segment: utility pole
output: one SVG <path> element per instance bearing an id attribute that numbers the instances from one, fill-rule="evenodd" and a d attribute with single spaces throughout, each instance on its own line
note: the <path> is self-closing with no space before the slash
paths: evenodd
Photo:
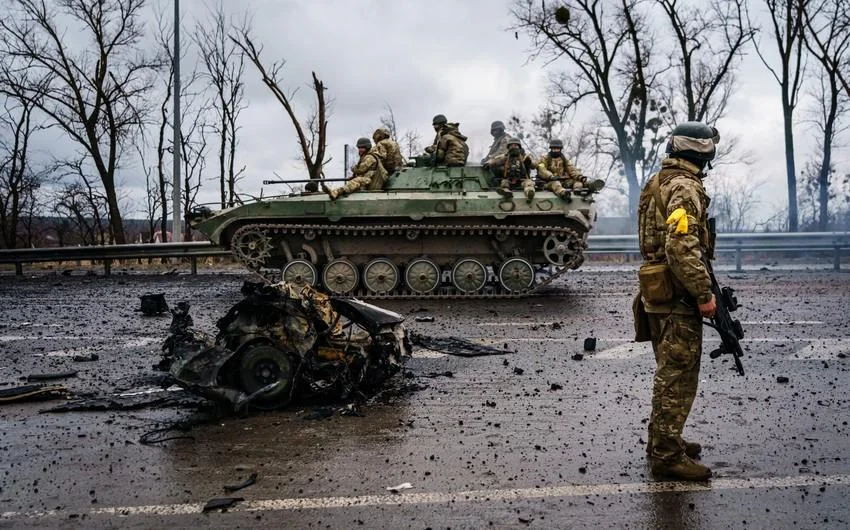
<path id="1" fill-rule="evenodd" d="M 179 38 L 180 28 L 180 17 L 179 0 L 174 0 L 174 30 L 173 85 L 174 89 L 173 126 L 173 200 L 172 242 L 179 242 L 183 240 L 182 234 L 181 195 L 181 161 L 182 143 L 181 139 L 180 80 L 180 42 Z"/>

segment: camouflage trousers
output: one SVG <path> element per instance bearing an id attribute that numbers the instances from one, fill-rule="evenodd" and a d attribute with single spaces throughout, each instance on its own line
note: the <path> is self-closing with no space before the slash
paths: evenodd
<path id="1" fill-rule="evenodd" d="M 522 188 L 524 192 L 530 189 L 533 192 L 535 188 L 535 185 L 533 180 L 527 178 L 522 181 Z M 501 188 L 507 189 L 511 189 L 511 181 L 507 179 L 502 179 L 500 185 Z"/>
<path id="2" fill-rule="evenodd" d="M 692 406 L 697 391 L 702 347 L 702 321 L 697 315 L 670 314 L 648 313 L 656 369 L 653 382 L 652 409 L 649 425 L 647 454 L 653 459 L 668 460 L 676 458 L 684 452 L 684 443 L 682 439 L 682 432 Z"/>
<path id="3" fill-rule="evenodd" d="M 361 189 L 369 189 L 372 182 L 372 178 L 360 176 L 362 177 L 354 177 L 350 179 L 342 186 L 341 191 L 346 195 L 357 191 Z"/>
<path id="4" fill-rule="evenodd" d="M 552 180 L 545 183 L 544 189 L 552 191 L 556 195 L 560 196 L 566 191 L 567 191 L 559 180 Z"/>

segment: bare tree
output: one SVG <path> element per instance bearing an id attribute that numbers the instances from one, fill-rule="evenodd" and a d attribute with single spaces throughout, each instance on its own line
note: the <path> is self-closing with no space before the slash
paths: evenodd
<path id="1" fill-rule="evenodd" d="M 19 82 L 9 76 L 1 81 L 6 84 L 15 83 L 17 88 L 26 91 L 30 100 L 77 143 L 100 178 L 109 209 L 109 228 L 113 242 L 124 243 L 125 239 L 116 190 L 116 169 L 123 149 L 141 125 L 145 111 L 145 97 L 152 85 L 147 75 L 158 63 L 139 53 L 139 45 L 143 35 L 143 26 L 138 17 L 145 0 L 56 0 L 49 4 L 44 0 L 9 0 L 13 8 L 0 20 L 4 51 L 19 62 L 12 69 L 28 64 L 27 78 L 35 79 L 49 77 L 50 81 L 46 86 L 35 82 Z M 65 36 L 68 31 L 75 31 L 79 37 L 85 37 L 89 40 L 79 52 L 74 51 Z M 77 25 L 66 29 L 59 24 L 59 18 Z"/>
<path id="2" fill-rule="evenodd" d="M 663 10 L 675 37 L 675 51 L 672 55 L 677 79 L 671 79 L 668 105 L 671 109 L 674 121 L 701 121 L 713 124 L 723 115 L 735 82 L 734 74 L 745 46 L 753 40 L 755 33 L 746 16 L 746 2 L 742 0 L 715 0 L 709 3 L 691 3 L 680 0 L 655 0 Z"/>
<path id="3" fill-rule="evenodd" d="M 645 145 L 649 136 L 655 136 L 662 122 L 651 115 L 661 110 L 650 95 L 650 90 L 663 69 L 656 66 L 654 51 L 655 41 L 637 0 L 621 0 L 617 3 L 588 0 L 568 0 L 553 9 L 542 2 L 538 5 L 531 0 L 517 0 L 511 11 L 517 23 L 512 29 L 524 31 L 531 37 L 534 49 L 532 57 L 543 57 L 550 63 L 564 58 L 572 69 L 553 76 L 553 103 L 562 112 L 574 110 L 586 98 L 594 98 L 612 131 L 612 140 L 627 183 L 631 218 L 636 217 L 638 199 L 642 183 L 657 163 L 648 157 Z"/>
<path id="4" fill-rule="evenodd" d="M 388 103 L 385 103 L 384 110 L 385 108 L 385 113 L 380 116 L 380 126 L 386 128 L 389 132 L 391 137 L 395 139 L 398 138 L 398 130 L 394 113 L 392 106 Z"/>
<path id="5" fill-rule="evenodd" d="M 744 232 L 753 231 L 757 226 L 753 212 L 759 203 L 759 190 L 764 185 L 764 181 L 754 181 L 750 179 L 713 173 L 711 178 L 706 180 L 706 187 L 712 198 L 710 206 L 710 213 L 717 221 L 717 228 L 719 232 Z"/>
<path id="6" fill-rule="evenodd" d="M 235 191 L 236 183 L 245 168 L 235 171 L 235 164 L 239 115 L 245 107 L 244 94 L 244 56 L 228 36 L 229 31 L 236 26 L 225 14 L 222 2 L 220 1 L 215 7 L 210 9 L 206 20 L 196 24 L 193 39 L 199 48 L 200 56 L 204 68 L 203 77 L 208 80 L 215 95 L 214 109 L 217 115 L 218 152 L 220 199 L 220 207 L 233 206 L 238 198 Z"/>
<path id="7" fill-rule="evenodd" d="M 145 176 L 145 186 L 146 194 L 143 208 L 148 226 L 148 237 L 146 242 L 151 243 L 156 242 L 156 234 L 158 227 L 158 221 L 161 221 L 162 210 L 161 205 L 162 198 L 159 192 L 159 186 L 162 181 L 155 178 L 153 167 L 146 163 L 145 148 L 140 144 L 136 146 L 141 164 L 142 171 Z M 168 239 L 161 239 L 165 243 Z"/>
<path id="8" fill-rule="evenodd" d="M 31 147 L 30 143 L 33 133 L 40 127 L 33 122 L 34 104 L 26 99 L 18 99 L 7 97 L 0 115 L 0 133 L 9 131 L 9 137 L 0 134 L 0 245 L 4 248 L 16 248 L 22 239 L 32 241 L 31 223 L 26 223 L 27 214 L 33 212 L 37 198 L 37 192 L 41 183 L 41 176 L 33 170 L 30 158 Z M 26 237 L 22 237 L 21 229 L 25 223 L 30 229 L 26 230 Z"/>
<path id="9" fill-rule="evenodd" d="M 281 70 L 285 63 L 281 61 L 273 62 L 269 69 L 265 67 L 260 56 L 263 47 L 257 48 L 250 37 L 250 30 L 246 24 L 230 38 L 242 51 L 255 66 L 259 72 L 263 82 L 271 91 L 284 108 L 295 129 L 301 151 L 301 156 L 307 168 L 309 177 L 313 182 L 304 187 L 309 191 L 318 191 L 318 182 L 322 177 L 323 168 L 326 163 L 325 154 L 327 143 L 327 119 L 325 95 L 326 87 L 312 71 L 312 85 L 316 98 L 316 106 L 312 116 L 308 119 L 312 125 L 307 132 L 311 133 L 309 139 L 292 106 L 292 100 L 298 90 L 287 93 L 280 87 L 281 80 Z"/>
<path id="10" fill-rule="evenodd" d="M 809 51 L 821 66 L 821 74 L 815 95 L 818 111 L 813 122 L 821 143 L 819 151 L 822 155 L 817 176 L 818 200 L 819 206 L 817 227 L 821 231 L 825 231 L 829 222 L 830 178 L 834 171 L 832 153 L 837 136 L 846 126 L 840 118 L 846 114 L 850 100 L 850 94 L 844 94 L 841 79 L 842 72 L 850 60 L 850 28 L 842 27 L 841 17 L 850 7 L 848 0 L 820 0 L 811 4 L 809 11 L 805 13 L 807 30 L 805 42 Z"/>
<path id="11" fill-rule="evenodd" d="M 407 158 L 412 158 L 423 151 L 421 136 L 417 130 L 413 129 L 407 129 L 402 135 L 399 141 L 400 145 L 405 153 L 407 153 Z"/>
<path id="12" fill-rule="evenodd" d="M 54 210 L 60 217 L 68 220 L 71 226 L 75 227 L 78 238 L 78 242 L 84 245 L 102 245 L 108 243 L 109 236 L 108 211 L 108 198 L 84 176 L 85 169 L 81 161 L 74 161 L 63 164 L 65 171 L 81 173 L 81 178 L 65 184 L 58 192 L 55 199 Z"/>
<path id="13" fill-rule="evenodd" d="M 788 196 L 789 231 L 794 232 L 798 231 L 798 215 L 796 170 L 793 125 L 794 112 L 798 104 L 805 68 L 804 43 L 805 21 L 809 0 L 764 0 L 771 20 L 771 29 L 770 33 L 779 55 L 779 67 L 771 66 L 762 51 L 762 44 L 757 42 L 756 47 L 757 53 L 780 87 L 783 116 Z"/>

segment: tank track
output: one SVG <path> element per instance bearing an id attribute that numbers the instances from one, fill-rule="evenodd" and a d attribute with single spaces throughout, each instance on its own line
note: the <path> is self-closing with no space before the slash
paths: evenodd
<path id="1" fill-rule="evenodd" d="M 269 224 L 249 224 L 241 227 L 233 234 L 230 244 L 231 252 L 246 268 L 270 283 L 281 282 L 281 269 L 264 268 L 263 260 L 271 255 L 272 245 L 267 241 L 267 248 L 251 248 L 248 253 L 232 243 L 247 234 L 265 233 L 271 235 L 309 235 L 308 239 L 317 239 L 323 236 L 340 236 L 353 237 L 362 236 L 375 237 L 407 234 L 411 231 L 418 231 L 422 236 L 437 235 L 525 235 L 546 237 L 551 236 L 560 236 L 568 238 L 572 244 L 580 248 L 579 255 L 563 265 L 535 266 L 535 282 L 530 289 L 517 292 L 508 291 L 497 280 L 493 286 L 489 284 L 480 292 L 466 293 L 452 286 L 445 287 L 440 281 L 440 286 L 431 293 L 416 293 L 409 290 L 402 279 L 391 293 L 373 293 L 361 285 L 357 289 L 346 295 L 364 299 L 470 299 L 493 298 L 519 298 L 533 295 L 543 287 L 550 284 L 569 270 L 577 268 L 584 261 L 583 252 L 587 247 L 586 241 L 576 229 L 569 227 L 537 226 L 469 225 L 434 226 L 424 225 L 335 225 L 313 224 Z M 325 289 L 319 281 L 319 287 Z"/>

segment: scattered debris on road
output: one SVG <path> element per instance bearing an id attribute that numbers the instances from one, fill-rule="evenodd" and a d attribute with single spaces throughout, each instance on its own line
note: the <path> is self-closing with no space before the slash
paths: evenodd
<path id="1" fill-rule="evenodd" d="M 516 352 L 507 349 L 507 344 L 504 350 L 502 350 L 455 337 L 431 337 L 412 332 L 409 335 L 411 344 L 422 348 L 450 355 L 464 357 L 473 357 L 495 355 L 504 355 Z"/>
<path id="2" fill-rule="evenodd" d="M 69 392 L 66 388 L 60 385 L 44 385 L 34 384 L 2 389 L 0 389 L 0 404 L 57 399 L 66 398 Z"/>
<path id="3" fill-rule="evenodd" d="M 411 489 L 413 488 L 412 483 L 406 482 L 398 485 L 386 487 L 386 490 L 392 493 L 396 494 L 404 490 Z"/>
<path id="4" fill-rule="evenodd" d="M 593 337 L 588 337 L 584 339 L 584 343 L 583 347 L 584 351 L 595 351 L 597 344 L 597 339 Z"/>
<path id="5" fill-rule="evenodd" d="M 203 507 L 203 513 L 216 510 L 225 510 L 234 506 L 236 503 L 244 501 L 244 498 L 240 497 L 228 497 L 224 498 L 214 498 L 209 500 Z"/>
<path id="6" fill-rule="evenodd" d="M 169 307 L 165 299 L 164 293 L 160 293 L 156 294 L 149 294 L 141 295 L 141 306 L 138 311 L 142 312 L 144 316 L 156 316 L 169 311 Z"/>
<path id="7" fill-rule="evenodd" d="M 223 488 L 225 492 L 231 493 L 245 488 L 255 484 L 258 477 L 258 473 L 254 472 L 242 482 L 238 484 L 234 485 L 224 485 Z"/>
<path id="8" fill-rule="evenodd" d="M 70 370 L 70 371 L 50 373 L 42 373 L 32 374 L 28 375 L 23 378 L 28 382 L 40 381 L 44 381 L 68 378 L 74 377 L 78 374 L 78 370 Z"/>

